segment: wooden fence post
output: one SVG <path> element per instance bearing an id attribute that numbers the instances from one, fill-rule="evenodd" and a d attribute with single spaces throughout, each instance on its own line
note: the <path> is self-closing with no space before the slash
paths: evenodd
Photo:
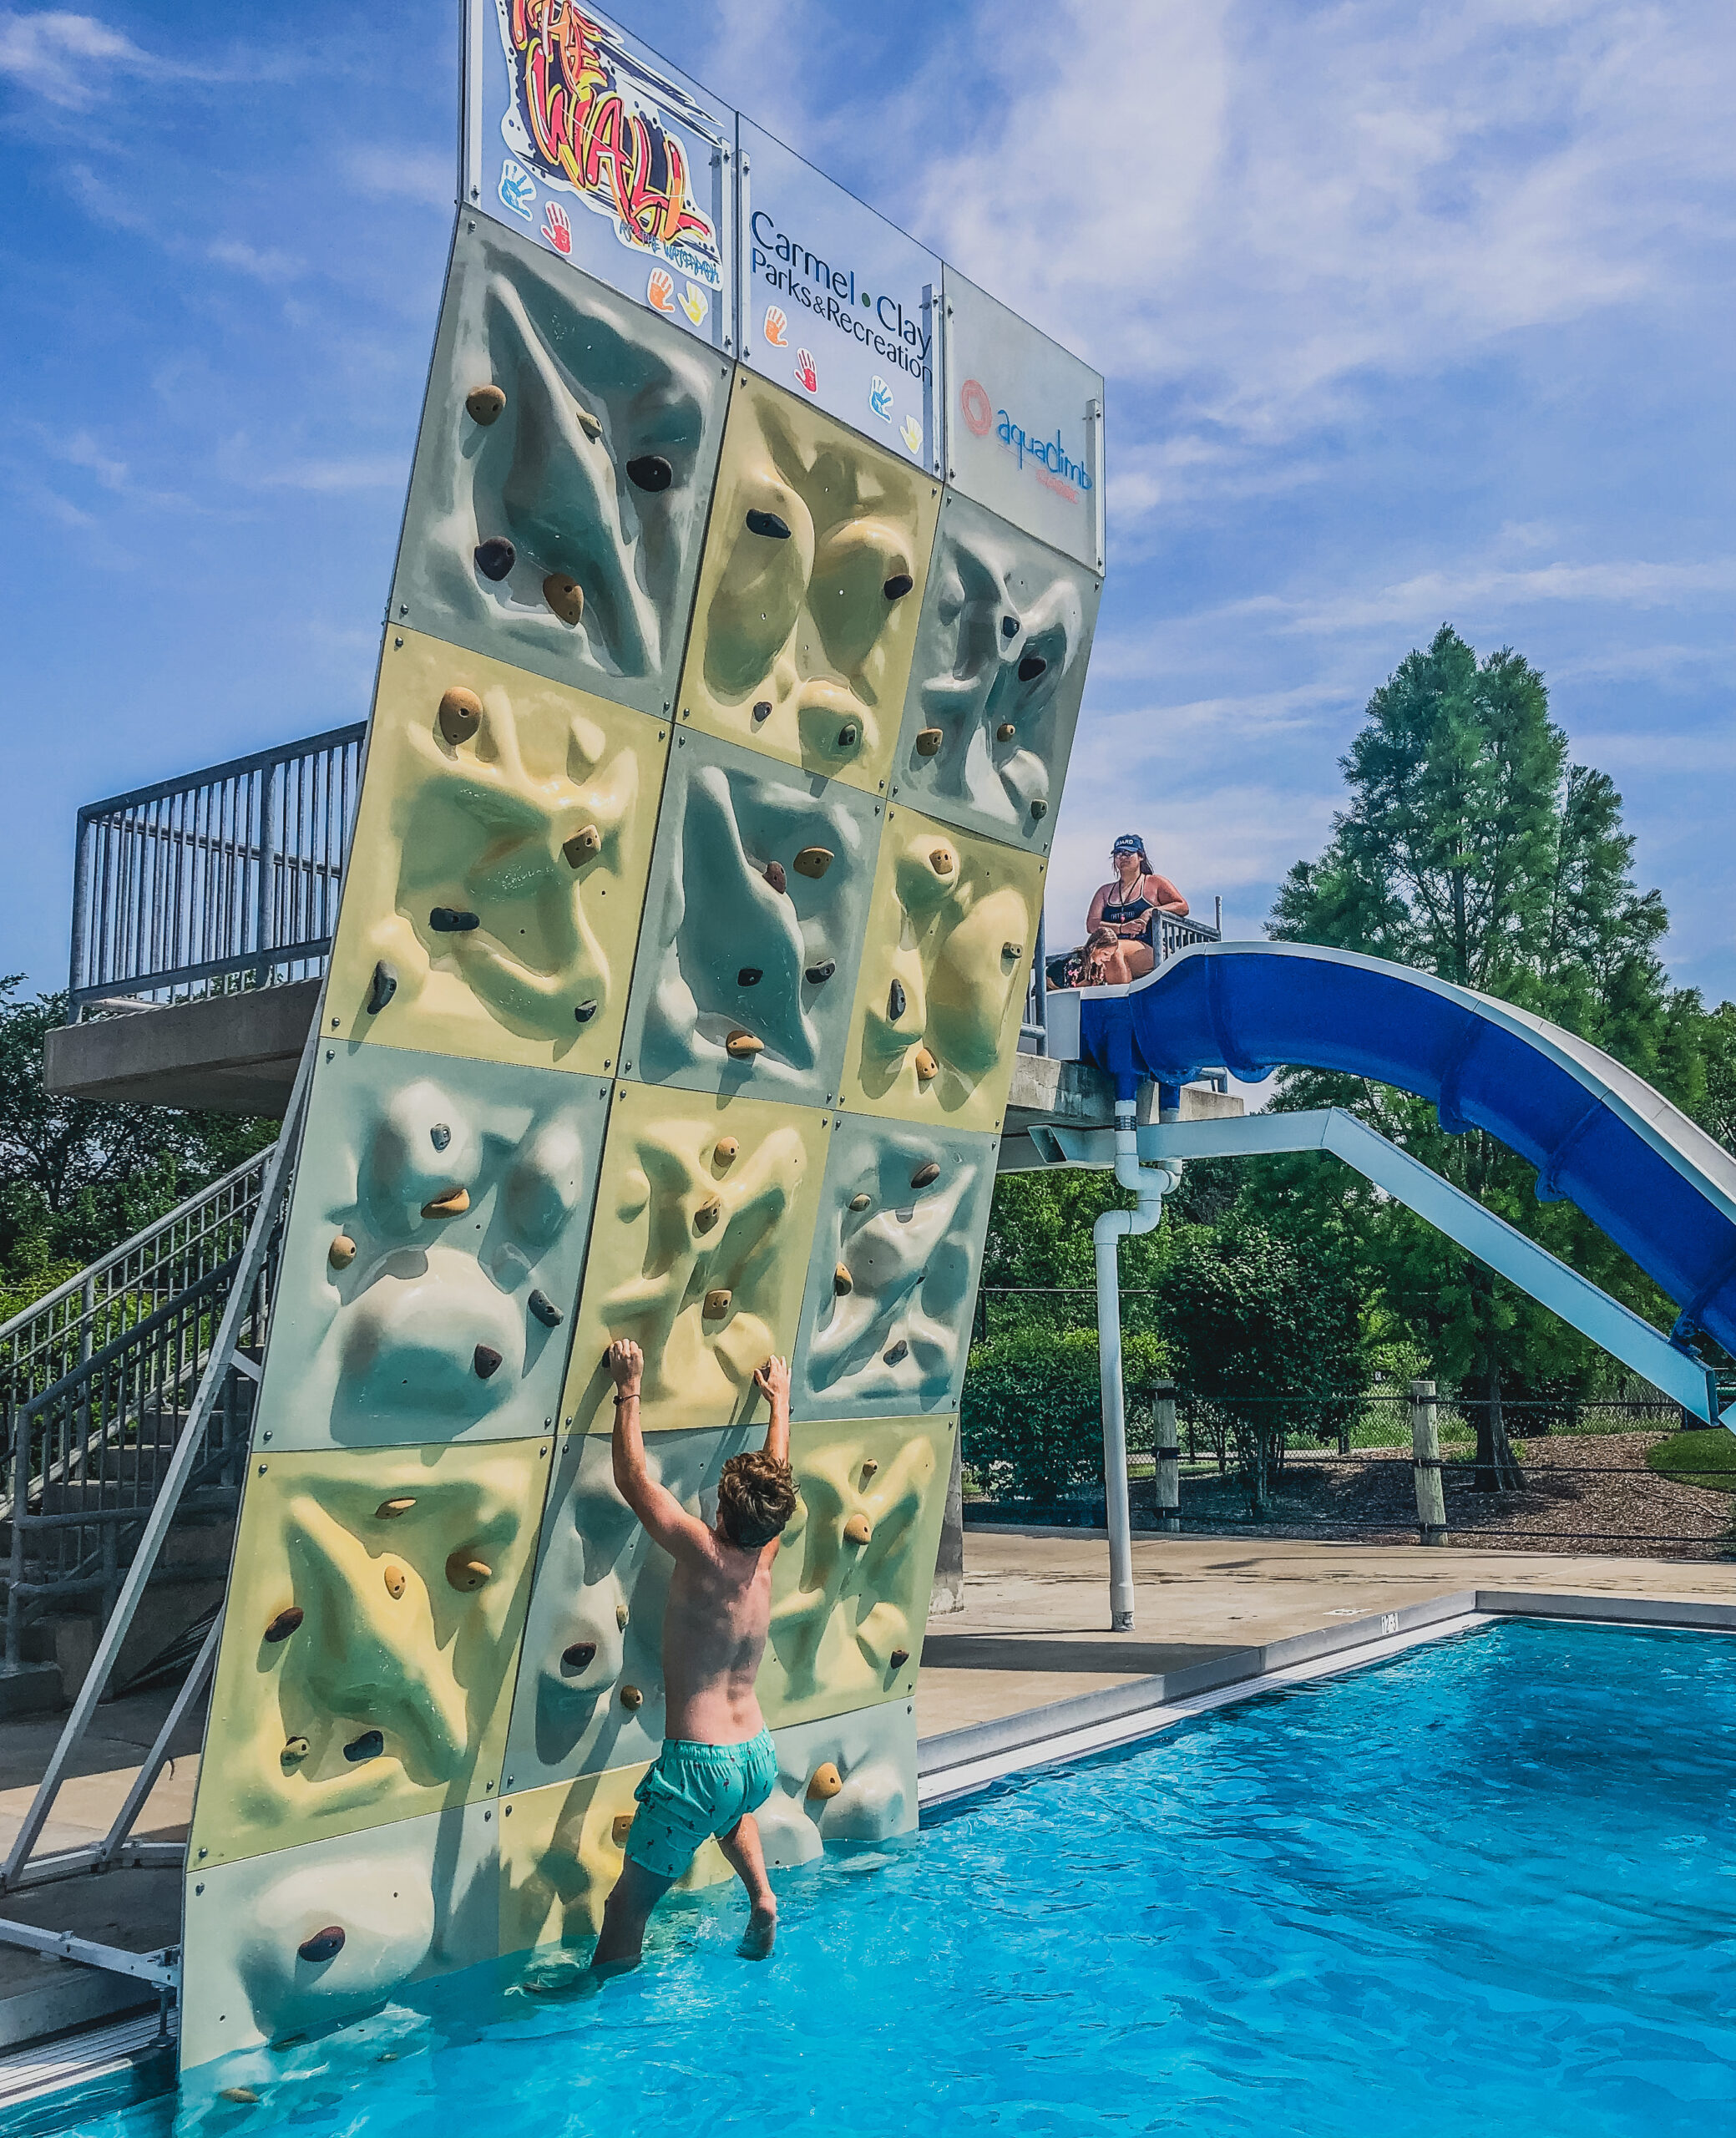
<path id="1" fill-rule="evenodd" d="M 1176 1409 L 1176 1384 L 1172 1381 L 1159 1381 L 1152 1386 L 1157 1526 L 1161 1532 L 1179 1533 L 1179 1452 Z"/>
<path id="2" fill-rule="evenodd" d="M 1413 1448 L 1413 1468 L 1420 1540 L 1425 1546 L 1444 1544 L 1447 1530 L 1436 1412 L 1436 1386 L 1433 1380 L 1415 1380 L 1410 1385 L 1410 1409 Z"/>

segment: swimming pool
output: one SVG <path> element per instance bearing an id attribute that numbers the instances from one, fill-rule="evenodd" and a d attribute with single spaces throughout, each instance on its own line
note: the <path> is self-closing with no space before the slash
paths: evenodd
<path id="1" fill-rule="evenodd" d="M 770 1968 L 734 1957 L 743 1910 L 733 1892 L 714 1891 L 660 1912 L 643 1971 L 588 1997 L 545 2000 L 515 1991 L 516 1964 L 448 1980 L 425 2012 L 391 2011 L 340 2037 L 274 2054 L 257 2107 L 214 2101 L 181 2115 L 181 2130 L 524 2138 L 741 2134 L 741 2138 L 1013 2138 L 1172 2130 L 1202 2138 L 1308 2132 L 1310 2138 L 1698 2136 L 1736 2100 L 1736 1638 L 1509 1620 L 1224 1710 L 1120 1751 L 1012 1779 L 947 1811 L 908 1841 L 780 1876 L 781 1949 Z M 175 2125 L 167 2100 L 77 2125 L 94 2138 L 155 2138 Z"/>

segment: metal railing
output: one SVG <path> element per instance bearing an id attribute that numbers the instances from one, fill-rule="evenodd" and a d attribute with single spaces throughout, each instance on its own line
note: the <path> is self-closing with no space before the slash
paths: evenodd
<path id="1" fill-rule="evenodd" d="M 1032 965 L 1021 1025 L 1020 1045 L 1022 1051 L 1043 1055 L 1048 1051 L 1046 997 L 1049 991 L 1045 916 L 1039 915 L 1035 956 Z M 1195 944 L 1213 943 L 1222 940 L 1222 898 L 1214 899 L 1214 924 L 1209 925 L 1195 920 L 1161 914 L 1155 915 L 1151 939 L 1157 965 Z"/>
<path id="2" fill-rule="evenodd" d="M 358 793 L 365 723 L 357 723 L 85 806 L 78 812 L 69 985 L 69 1015 L 107 1001 L 164 1001 L 312 976 L 322 970 L 335 926 L 343 861 Z"/>

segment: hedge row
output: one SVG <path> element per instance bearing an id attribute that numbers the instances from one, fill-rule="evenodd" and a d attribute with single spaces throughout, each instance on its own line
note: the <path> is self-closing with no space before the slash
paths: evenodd
<path id="1" fill-rule="evenodd" d="M 1069 1488 L 1102 1483 L 1101 1396 L 1096 1332 L 1031 1327 L 1012 1330 L 972 1348 L 961 1403 L 962 1462 L 980 1490 L 992 1497 L 1050 1504 Z M 1124 1337 L 1124 1377 L 1131 1413 L 1140 1401 L 1140 1392 L 1164 1370 L 1159 1341 L 1151 1335 L 1129 1334 Z"/>

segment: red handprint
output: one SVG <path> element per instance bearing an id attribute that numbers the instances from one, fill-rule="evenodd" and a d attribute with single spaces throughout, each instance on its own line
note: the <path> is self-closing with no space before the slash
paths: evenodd
<path id="1" fill-rule="evenodd" d="M 564 256 L 570 256 L 572 241 L 569 220 L 564 210 L 555 201 L 545 202 L 544 221 L 542 234 L 554 250 Z"/>
<path id="2" fill-rule="evenodd" d="M 647 285 L 647 301 L 653 309 L 666 315 L 671 315 L 674 311 L 674 281 L 667 271 L 660 267 L 651 271 Z"/>
<path id="3" fill-rule="evenodd" d="M 798 383 L 808 393 L 816 393 L 817 390 L 817 374 L 814 358 L 806 348 L 798 348 L 796 354 L 794 374 Z"/>

